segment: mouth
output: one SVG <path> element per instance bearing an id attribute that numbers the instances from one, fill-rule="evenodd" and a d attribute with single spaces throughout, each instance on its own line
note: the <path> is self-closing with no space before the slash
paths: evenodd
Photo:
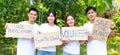
<path id="1" fill-rule="evenodd" d="M 74 23 L 72 22 L 70 22 L 70 25 L 74 25 Z"/>
<path id="2" fill-rule="evenodd" d="M 53 19 L 49 19 L 49 21 L 55 21 Z"/>
<path id="3" fill-rule="evenodd" d="M 31 18 L 31 20 L 35 20 L 35 18 Z"/>

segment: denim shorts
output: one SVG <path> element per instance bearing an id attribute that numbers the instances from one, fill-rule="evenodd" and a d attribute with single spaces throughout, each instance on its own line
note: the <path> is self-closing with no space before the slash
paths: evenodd
<path id="1" fill-rule="evenodd" d="M 38 50 L 37 55 L 56 55 L 56 52 L 52 52 L 46 51 Z"/>

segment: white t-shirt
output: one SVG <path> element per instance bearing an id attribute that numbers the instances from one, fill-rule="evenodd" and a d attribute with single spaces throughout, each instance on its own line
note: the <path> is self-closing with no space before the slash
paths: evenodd
<path id="1" fill-rule="evenodd" d="M 35 50 L 34 41 L 33 43 L 32 39 L 26 38 L 18 38 L 17 47 L 17 55 L 35 55 Z M 32 25 L 33 24 L 28 23 L 28 21 L 24 21 L 19 23 L 20 24 L 25 24 L 34 26 L 34 33 L 40 32 L 38 31 L 39 29 L 38 30 L 39 26 L 39 25 L 36 24 L 36 23 Z"/>
<path id="2" fill-rule="evenodd" d="M 87 55 L 107 55 L 106 42 L 105 40 L 96 40 L 94 39 L 90 41 L 87 43 Z M 83 27 L 85 27 L 89 33 L 89 36 L 92 36 L 94 24 L 93 24 L 89 22 L 87 23 L 85 23 Z"/>
<path id="3" fill-rule="evenodd" d="M 80 42 L 78 41 L 71 41 L 63 47 L 63 51 L 70 54 L 80 54 Z"/>
<path id="4" fill-rule="evenodd" d="M 48 23 L 43 23 L 45 24 L 41 24 L 39 30 L 40 28 L 40 33 L 44 33 L 55 32 L 60 31 L 60 28 L 57 26 L 56 25 L 52 26 L 48 25 Z M 48 47 L 43 47 L 38 50 L 53 52 L 56 52 L 56 46 L 50 46 Z"/>

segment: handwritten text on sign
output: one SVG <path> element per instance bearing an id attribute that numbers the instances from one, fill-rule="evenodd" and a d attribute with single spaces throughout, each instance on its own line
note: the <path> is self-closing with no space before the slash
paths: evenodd
<path id="1" fill-rule="evenodd" d="M 33 27 L 29 25 L 17 24 L 11 24 L 9 23 L 7 24 L 6 35 L 4 36 L 8 37 L 21 38 L 32 38 L 33 36 Z"/>
<path id="2" fill-rule="evenodd" d="M 36 34 L 34 38 L 35 42 L 35 47 L 46 47 L 50 46 L 61 45 L 62 44 L 60 40 L 60 32 L 51 32 L 49 33 L 41 33 L 37 35 Z"/>
<path id="3" fill-rule="evenodd" d="M 88 38 L 88 37 L 87 33 L 85 29 L 81 27 L 62 27 L 62 38 L 64 39 L 77 40 L 87 40 Z"/>
<path id="4" fill-rule="evenodd" d="M 103 40 L 107 40 L 108 36 L 110 32 L 110 25 L 111 21 L 103 18 L 97 17 L 95 20 L 95 22 L 93 32 L 93 38 L 96 39 Z"/>

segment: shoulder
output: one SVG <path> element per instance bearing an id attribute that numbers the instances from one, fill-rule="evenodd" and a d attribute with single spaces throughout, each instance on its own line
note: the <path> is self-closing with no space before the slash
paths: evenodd
<path id="1" fill-rule="evenodd" d="M 48 27 L 48 23 L 42 23 L 39 27 L 41 28 Z"/>
<path id="2" fill-rule="evenodd" d="M 43 23 L 39 26 L 44 26 L 48 25 L 48 23 Z"/>
<path id="3" fill-rule="evenodd" d="M 35 22 L 34 27 L 38 27 L 40 26 L 36 23 Z"/>
<path id="4" fill-rule="evenodd" d="M 33 25 L 38 26 L 40 26 L 36 23 Z"/>
<path id="5" fill-rule="evenodd" d="M 60 27 L 56 25 L 55 24 L 55 28 L 60 29 Z"/>
<path id="6" fill-rule="evenodd" d="M 56 28 L 59 28 L 59 26 L 55 25 Z"/>
<path id="7" fill-rule="evenodd" d="M 28 22 L 26 21 L 22 21 L 17 24 L 24 24 Z"/>
<path id="8" fill-rule="evenodd" d="M 86 26 L 90 24 L 90 22 L 88 22 L 83 25 L 84 26 Z"/>

